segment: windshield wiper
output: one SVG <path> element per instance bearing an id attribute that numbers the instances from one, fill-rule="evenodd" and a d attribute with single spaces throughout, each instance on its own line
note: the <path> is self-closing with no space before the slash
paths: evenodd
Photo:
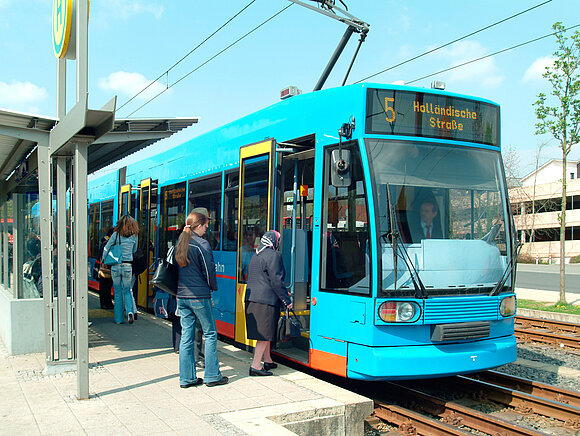
<path id="1" fill-rule="evenodd" d="M 488 296 L 493 296 L 497 295 L 504 285 L 508 277 L 508 272 L 511 268 L 513 273 L 513 268 L 523 245 L 519 240 L 518 243 L 514 249 L 511 257 L 500 279 Z"/>
<path id="2" fill-rule="evenodd" d="M 396 221 L 396 214 L 392 205 L 389 184 L 386 184 L 387 194 L 387 202 L 389 210 L 389 230 L 385 236 L 390 237 L 393 251 L 394 281 L 394 288 L 396 291 L 398 255 L 399 250 L 403 253 L 402 258 L 406 266 L 409 273 L 415 289 L 417 298 L 427 298 L 427 294 L 426 289 L 402 241 L 399 243 L 400 235 L 398 231 L 398 225 Z"/>

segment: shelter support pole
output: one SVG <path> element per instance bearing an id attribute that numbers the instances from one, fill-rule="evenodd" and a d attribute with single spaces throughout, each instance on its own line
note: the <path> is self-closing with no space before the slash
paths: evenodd
<path id="1" fill-rule="evenodd" d="M 55 359 L 54 351 L 54 340 L 53 319 L 52 312 L 53 308 L 52 301 L 53 286 L 52 261 L 53 250 L 52 231 L 52 192 L 50 150 L 47 140 L 38 143 L 38 151 L 37 155 L 38 161 L 39 208 L 41 248 L 42 281 L 44 313 L 45 325 L 45 348 L 47 365 Z"/>
<path id="2" fill-rule="evenodd" d="M 67 211 L 66 204 L 66 196 L 67 186 L 66 181 L 67 157 L 55 157 L 56 165 L 56 175 L 57 209 L 56 219 L 57 229 L 56 235 L 57 241 L 57 269 L 56 273 L 57 291 L 57 314 L 58 360 L 62 362 L 69 359 L 69 346 L 70 326 L 68 322 L 68 314 L 70 310 L 71 302 L 68 297 L 70 296 L 69 289 L 67 258 L 68 257 L 66 215 Z M 74 359 L 74 352 L 70 357 Z"/>
<path id="3" fill-rule="evenodd" d="M 4 255 L 3 262 L 4 285 L 6 289 L 10 288 L 9 260 L 9 242 L 8 219 L 8 204 L 6 200 L 3 205 L 4 228 L 4 234 L 5 236 L 3 242 L 3 251 Z"/>
<path id="4" fill-rule="evenodd" d="M 13 195 L 13 270 L 13 293 L 14 297 L 20 299 L 24 298 L 23 287 L 23 279 L 22 270 L 24 262 L 24 225 L 23 227 L 24 215 L 22 212 L 23 208 L 23 194 L 15 193 Z"/>
<path id="5" fill-rule="evenodd" d="M 88 343 L 88 264 L 87 260 L 88 246 L 88 236 L 86 228 L 88 221 L 87 203 L 88 205 L 87 178 L 88 144 L 80 142 L 75 145 L 73 177 L 74 183 L 73 197 L 74 223 L 73 231 L 74 251 L 74 278 L 76 306 L 76 333 L 77 367 L 77 398 L 84 399 L 89 399 L 89 381 L 88 366 L 89 362 Z"/>

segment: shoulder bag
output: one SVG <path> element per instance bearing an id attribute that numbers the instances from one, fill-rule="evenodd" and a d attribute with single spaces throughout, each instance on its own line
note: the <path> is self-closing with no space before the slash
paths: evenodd
<path id="1" fill-rule="evenodd" d="M 152 284 L 158 288 L 170 294 L 175 295 L 177 294 L 178 275 L 178 270 L 176 265 L 174 265 L 174 247 L 172 246 L 169 250 L 167 258 L 159 259 L 158 265 L 150 282 Z"/>
<path id="2" fill-rule="evenodd" d="M 109 250 L 105 259 L 103 263 L 110 266 L 115 265 L 122 263 L 122 247 L 119 241 L 119 236 L 117 232 L 115 243 Z"/>

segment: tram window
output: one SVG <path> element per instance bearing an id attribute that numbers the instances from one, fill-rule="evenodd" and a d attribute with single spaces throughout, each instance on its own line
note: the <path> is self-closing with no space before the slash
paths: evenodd
<path id="1" fill-rule="evenodd" d="M 114 201 L 113 199 L 101 202 L 100 231 L 100 235 L 99 240 L 102 240 L 110 229 L 113 227 L 113 213 Z"/>
<path id="2" fill-rule="evenodd" d="M 88 248 L 88 256 L 92 258 L 97 258 L 99 251 L 99 243 L 100 239 L 99 235 L 100 231 L 100 203 L 92 203 L 89 208 L 89 226 L 88 231 L 89 235 Z"/>
<path id="3" fill-rule="evenodd" d="M 239 182 L 239 171 L 237 170 L 233 172 L 226 173 L 225 178 L 226 176 L 224 203 L 224 230 L 223 234 L 224 238 L 222 246 L 224 251 L 236 251 L 237 247 L 238 220 Z"/>
<path id="4" fill-rule="evenodd" d="M 173 185 L 162 187 L 160 194 L 160 226 L 161 230 L 159 233 L 159 257 L 165 257 L 170 247 L 175 245 L 185 222 L 186 192 L 186 183 L 182 182 Z"/>
<path id="5" fill-rule="evenodd" d="M 339 147 L 329 147 L 325 154 L 325 166 L 324 227 L 322 243 L 322 259 L 327 259 L 321 266 L 322 289 L 327 291 L 356 293 L 370 295 L 370 257 L 368 215 L 367 197 L 360 155 L 357 144 L 353 142 L 342 146 L 351 152 L 351 171 L 352 183 L 347 187 L 336 187 L 331 184 L 331 153 Z"/>
<path id="6" fill-rule="evenodd" d="M 222 176 L 220 175 L 207 178 L 189 180 L 188 205 L 188 211 L 192 211 L 194 208 L 203 207 L 207 209 L 209 213 L 210 223 L 207 232 L 205 236 L 210 244 L 212 250 L 220 250 L 221 218 L 221 206 Z"/>

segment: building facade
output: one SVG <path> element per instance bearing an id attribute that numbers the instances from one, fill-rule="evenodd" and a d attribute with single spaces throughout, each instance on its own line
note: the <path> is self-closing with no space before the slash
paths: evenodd
<path id="1" fill-rule="evenodd" d="M 551 261 L 556 263 L 560 262 L 560 225 L 562 186 L 562 170 L 563 160 L 553 159 L 520 180 L 520 186 L 509 190 L 509 194 L 515 223 L 520 239 L 523 244 L 522 252 L 543 261 Z M 567 170 L 566 207 L 565 260 L 567 264 L 573 256 L 580 256 L 580 182 L 578 178 L 580 165 L 580 161 L 567 161 Z"/>

